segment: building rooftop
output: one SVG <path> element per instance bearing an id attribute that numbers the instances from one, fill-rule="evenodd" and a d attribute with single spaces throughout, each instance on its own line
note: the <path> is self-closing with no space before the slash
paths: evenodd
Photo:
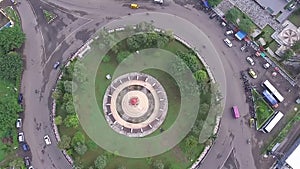
<path id="1" fill-rule="evenodd" d="M 269 12 L 271 13 L 269 14 L 275 15 L 279 13 L 281 11 L 283 11 L 285 6 L 288 2 L 285 0 L 271 0 L 273 1 L 267 0 L 256 0 L 256 2 L 260 4 L 263 7 Z"/>
<path id="2" fill-rule="evenodd" d="M 299 161 L 300 153 L 300 141 L 298 141 L 296 149 L 294 149 L 290 155 L 288 157 L 285 162 L 291 167 L 294 169 L 300 169 L 300 159 Z"/>

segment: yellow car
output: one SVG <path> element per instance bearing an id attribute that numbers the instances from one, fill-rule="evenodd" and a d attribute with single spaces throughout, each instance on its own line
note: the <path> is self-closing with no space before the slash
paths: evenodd
<path id="1" fill-rule="evenodd" d="M 251 118 L 249 121 L 249 126 L 252 128 L 254 128 L 255 124 L 255 122 L 254 118 Z"/>
<path id="2" fill-rule="evenodd" d="M 251 67 L 248 72 L 251 77 L 255 79 L 257 78 L 257 76 L 255 72 Z"/>
<path id="3" fill-rule="evenodd" d="M 139 8 L 139 5 L 137 4 L 130 4 L 130 8 L 135 9 Z"/>

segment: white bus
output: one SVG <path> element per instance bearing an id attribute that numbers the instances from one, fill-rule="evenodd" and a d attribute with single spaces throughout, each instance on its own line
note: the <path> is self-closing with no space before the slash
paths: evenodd
<path id="1" fill-rule="evenodd" d="M 264 133 L 268 133 L 272 131 L 272 130 L 276 125 L 282 118 L 284 116 L 283 113 L 282 114 L 279 110 L 278 112 L 274 113 L 274 115 L 268 119 L 268 121 L 263 125 L 262 130 Z"/>
<path id="2" fill-rule="evenodd" d="M 284 98 L 272 84 L 267 80 L 263 82 L 263 86 L 272 94 L 273 94 L 275 98 L 278 102 L 281 102 L 285 99 Z"/>

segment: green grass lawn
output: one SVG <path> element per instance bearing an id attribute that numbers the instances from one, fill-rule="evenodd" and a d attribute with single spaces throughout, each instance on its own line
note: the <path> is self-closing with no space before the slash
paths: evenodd
<path id="1" fill-rule="evenodd" d="M 271 42 L 272 40 L 271 36 L 275 31 L 271 26 L 267 25 L 267 27 L 266 25 L 262 31 L 262 32 L 266 32 L 262 35 L 262 37 L 266 42 Z"/>
<path id="2" fill-rule="evenodd" d="M 295 26 L 300 27 L 300 18 L 299 20 L 300 16 L 300 8 L 299 8 L 293 12 L 288 18 L 288 20 L 292 22 Z"/>
<path id="3" fill-rule="evenodd" d="M 11 7 L 9 6 L 5 8 L 4 11 L 6 14 L 15 24 L 20 25 L 20 19 L 17 12 Z"/>
<path id="4" fill-rule="evenodd" d="M 252 92 L 254 99 L 255 109 L 257 116 L 257 128 L 259 129 L 265 122 L 273 113 L 274 112 L 273 110 L 263 98 L 257 91 L 253 90 Z"/>
<path id="5" fill-rule="evenodd" d="M 168 97 L 168 112 L 166 118 L 161 127 L 166 130 L 174 123 L 179 113 L 181 100 L 180 95 L 180 91 L 174 79 L 167 73 L 157 69 L 145 69 L 143 72 L 153 76 L 163 85 Z M 182 141 L 181 143 L 170 150 L 160 155 L 151 158 L 151 160 L 162 160 L 166 168 L 175 169 L 182 169 L 190 167 L 194 161 L 191 161 L 191 159 L 195 160 L 204 149 L 204 144 L 197 144 L 192 154 L 188 155 L 179 147 L 185 143 Z M 96 97 L 100 112 L 102 109 L 103 96 L 107 88 L 110 84 L 112 82 L 104 77 L 108 74 L 113 75 L 116 68 L 119 65 L 113 52 L 107 52 L 111 59 L 108 63 L 102 62 L 98 68 L 95 83 L 95 92 L 98 93 Z M 108 160 L 106 169 L 115 169 L 121 166 L 124 166 L 129 169 L 136 168 L 151 169 L 149 162 L 149 158 L 127 158 L 119 156 L 114 156 Z M 108 152 L 97 146 L 90 149 L 82 156 L 81 156 L 74 152 L 71 157 L 78 163 L 81 163 L 86 168 L 93 166 L 95 159 L 100 155 Z M 179 50 L 186 52 L 191 51 L 189 49 L 179 42 L 173 41 L 164 47 L 164 49 L 174 53 Z M 68 128 L 63 125 L 59 126 L 59 131 L 61 135 L 65 134 L 71 137 L 78 131 L 85 133 L 80 125 L 78 128 Z M 205 103 L 209 105 L 211 97 L 209 93 L 201 95 L 201 104 Z M 99 51 L 95 50 L 91 50 L 85 57 L 98 55 Z M 63 117 L 65 117 L 64 113 L 58 106 L 57 113 Z M 205 119 L 208 113 L 203 113 L 197 117 L 200 119 Z M 92 140 L 85 134 L 86 142 L 92 142 Z M 159 134 L 159 129 L 147 137 Z M 203 64 L 199 61 L 200 68 L 204 68 Z M 92 48 L 98 45 L 91 44 Z"/>

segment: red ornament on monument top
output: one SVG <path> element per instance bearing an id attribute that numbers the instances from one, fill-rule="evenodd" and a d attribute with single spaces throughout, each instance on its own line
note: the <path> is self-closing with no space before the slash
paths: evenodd
<path id="1" fill-rule="evenodd" d="M 130 105 L 137 105 L 139 101 L 138 98 L 139 97 L 134 97 L 130 99 Z"/>

